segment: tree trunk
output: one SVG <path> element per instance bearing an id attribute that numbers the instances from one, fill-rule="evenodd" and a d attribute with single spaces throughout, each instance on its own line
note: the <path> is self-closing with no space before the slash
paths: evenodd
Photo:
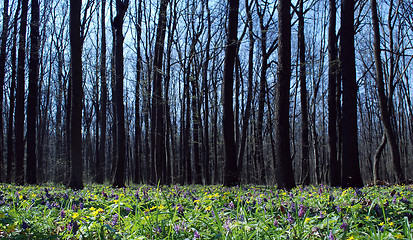
<path id="1" fill-rule="evenodd" d="M 140 50 L 142 27 L 141 29 L 142 15 L 142 2 L 143 1 L 139 0 L 138 7 L 136 11 L 138 15 L 138 18 L 135 27 L 137 28 L 136 37 L 136 42 L 137 40 L 136 47 L 137 54 L 136 67 L 136 74 L 135 97 L 135 134 L 134 157 L 135 162 L 134 179 L 134 183 L 139 183 L 142 179 L 142 167 L 141 160 L 142 162 L 141 153 L 142 155 L 141 146 L 142 148 L 141 141 L 141 131 L 142 133 L 140 118 L 140 83 L 142 67 L 141 66 L 142 59 Z"/>
<path id="2" fill-rule="evenodd" d="M 70 35 L 71 57 L 71 78 L 72 82 L 71 93 L 71 109 L 70 113 L 71 117 L 71 131 L 70 135 L 71 143 L 71 173 L 69 187 L 73 189 L 83 189 L 83 170 L 81 126 L 82 120 L 82 101 L 83 97 L 82 76 L 82 43 L 80 35 L 80 23 L 81 1 L 71 0 L 70 3 Z"/>
<path id="3" fill-rule="evenodd" d="M 395 174 L 397 183 L 402 183 L 405 179 L 401 166 L 400 161 L 400 153 L 395 134 L 392 127 L 391 120 L 391 113 L 392 106 L 389 105 L 393 103 L 390 100 L 388 103 L 387 99 L 392 97 L 386 96 L 384 85 L 383 73 L 381 60 L 380 37 L 379 23 L 377 11 L 377 4 L 376 0 L 371 0 L 371 6 L 372 18 L 374 37 L 374 56 L 376 72 L 376 84 L 378 93 L 380 108 L 380 115 L 383 125 L 385 133 L 389 143 L 390 151 L 392 162 L 393 170 Z M 374 173 L 376 173 L 376 169 L 374 169 Z M 375 184 L 377 179 L 375 176 Z"/>
<path id="4" fill-rule="evenodd" d="M 224 64 L 223 89 L 223 122 L 224 144 L 225 168 L 224 186 L 234 186 L 240 184 L 239 170 L 237 162 L 236 149 L 234 135 L 234 125 L 233 102 L 233 82 L 234 66 L 237 44 L 238 16 L 239 0 L 229 0 L 228 11 L 229 11 L 228 22 L 228 33 Z"/>
<path id="5" fill-rule="evenodd" d="M 116 124 L 117 132 L 117 161 L 114 179 L 112 187 L 121 188 L 125 186 L 125 175 L 126 167 L 125 169 L 126 159 L 126 146 L 125 123 L 124 109 L 123 98 L 123 76 L 124 72 L 123 53 L 123 44 L 124 36 L 123 38 L 122 28 L 125 14 L 128 7 L 129 1 L 116 0 L 116 5 L 117 15 L 114 19 L 115 39 L 116 44 L 115 55 L 116 76 L 115 89 L 115 96 L 116 112 L 117 120 Z"/>
<path id="6" fill-rule="evenodd" d="M 31 11 L 32 11 L 31 18 L 31 22 L 30 26 L 31 30 L 30 38 L 31 44 L 30 56 L 29 69 L 29 88 L 27 108 L 27 166 L 26 170 L 27 178 L 27 183 L 32 184 L 37 184 L 37 175 L 36 173 L 37 169 L 36 146 L 36 138 L 37 126 L 36 122 L 37 118 L 37 109 L 38 91 L 39 69 L 39 46 L 40 48 L 39 39 L 39 5 L 38 0 L 32 0 Z"/>
<path id="7" fill-rule="evenodd" d="M 342 140 L 343 144 L 342 167 L 342 187 L 361 187 L 363 184 L 361 177 L 359 162 L 358 145 L 357 112 L 357 84 L 356 79 L 355 56 L 354 37 L 355 33 L 354 28 L 354 0 L 343 0 L 341 10 L 341 57 L 343 93 L 342 116 L 343 116 L 342 125 Z"/>
<path id="8" fill-rule="evenodd" d="M 71 78 L 72 82 L 71 95 L 71 109 L 70 113 L 71 117 L 71 132 L 70 137 L 71 141 L 71 173 L 69 187 L 73 189 L 83 189 L 83 170 L 81 126 L 82 120 L 82 101 L 83 97 L 82 76 L 82 43 L 80 35 L 80 23 L 81 1 L 77 0 L 70 0 L 70 35 L 71 57 Z"/>
<path id="9" fill-rule="evenodd" d="M 329 181 L 332 186 L 340 186 L 341 174 L 341 165 L 338 159 L 337 152 L 337 104 L 336 100 L 337 96 L 336 91 L 337 86 L 338 68 L 337 49 L 336 24 L 336 0 L 329 0 L 329 7 L 330 15 L 328 33 L 328 52 L 329 56 L 328 89 L 328 134 L 329 156 L 330 160 L 329 171 Z"/>
<path id="10" fill-rule="evenodd" d="M 276 148 L 276 153 L 278 157 L 278 163 L 275 167 L 277 174 L 277 181 L 280 188 L 290 189 L 295 187 L 295 183 L 292 165 L 292 160 L 290 155 L 289 122 L 289 105 L 290 79 L 291 75 L 290 71 L 291 65 L 291 21 L 290 10 L 291 0 L 280 0 L 278 4 L 278 17 L 279 21 L 278 36 L 279 47 L 278 52 L 278 68 L 277 75 L 276 116 L 276 137 L 277 141 Z"/>
<path id="11" fill-rule="evenodd" d="M 100 142 L 98 151 L 99 156 L 96 162 L 96 172 L 97 170 L 96 179 L 96 183 L 103 184 L 105 177 L 105 172 L 106 150 L 106 127 L 107 123 L 106 119 L 107 109 L 107 90 L 106 67 L 106 28 L 105 24 L 106 20 L 105 14 L 106 8 L 106 0 L 102 0 L 101 13 L 101 27 L 102 31 L 101 40 L 101 54 L 100 58 L 101 62 L 100 63 L 101 93 L 100 100 L 101 104 L 100 109 L 101 107 L 100 126 Z"/>
<path id="12" fill-rule="evenodd" d="M 165 184 L 166 182 L 165 170 L 166 164 L 165 143 L 164 112 L 164 108 L 162 88 L 162 68 L 164 49 L 164 44 L 166 32 L 167 8 L 169 0 L 161 0 L 159 8 L 159 12 L 155 45 L 154 61 L 153 65 L 154 69 L 153 74 L 153 84 L 152 107 L 152 124 L 154 131 L 153 137 L 155 138 L 153 141 L 155 145 L 153 145 L 154 159 L 156 172 L 155 180 L 161 184 Z"/>
<path id="13" fill-rule="evenodd" d="M 8 15 L 9 2 L 8 0 L 4 0 L 3 7 L 3 22 L 1 38 L 0 51 L 0 108 L 3 109 L 3 91 L 4 87 L 5 69 L 6 58 L 7 56 L 6 49 L 9 24 L 9 13 Z M 2 111 L 0 114 L 0 170 L 0 182 L 3 182 L 5 180 L 3 175 L 4 163 L 4 159 L 3 154 L 4 148 L 3 115 Z"/>
<path id="14" fill-rule="evenodd" d="M 302 167 L 302 174 L 303 178 L 301 183 L 305 185 L 310 185 L 309 159 L 309 141 L 308 106 L 307 94 L 306 79 L 306 70 L 305 47 L 304 24 L 304 18 L 303 1 L 305 0 L 300 0 L 299 5 L 299 10 L 298 41 L 299 55 L 300 67 L 299 71 L 300 89 L 301 111 L 301 124 L 302 130 L 301 135 Z"/>
<path id="15" fill-rule="evenodd" d="M 18 62 L 17 80 L 16 97 L 15 131 L 15 147 L 16 179 L 15 178 L 16 184 L 20 185 L 24 184 L 24 152 L 25 147 L 24 138 L 24 121 L 25 117 L 24 113 L 25 83 L 25 55 L 27 18 L 28 4 L 28 0 L 23 0 L 21 7 L 20 26 L 19 39 Z"/>

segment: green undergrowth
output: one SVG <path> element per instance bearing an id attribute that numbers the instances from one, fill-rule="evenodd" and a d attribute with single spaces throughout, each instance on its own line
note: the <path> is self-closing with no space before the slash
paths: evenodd
<path id="1" fill-rule="evenodd" d="M 413 190 L 412 186 L 367 187 L 359 189 L 345 189 L 320 186 L 298 187 L 290 191 L 286 191 L 269 186 L 255 186 L 227 188 L 220 186 L 167 186 L 157 187 L 142 185 L 120 189 L 114 189 L 101 185 L 88 185 L 81 191 L 75 191 L 59 186 L 28 186 L 0 185 L 0 238 L 11 239 L 196 239 L 363 239 L 413 239 L 412 223 L 413 219 L 412 203 L 413 197 Z"/>

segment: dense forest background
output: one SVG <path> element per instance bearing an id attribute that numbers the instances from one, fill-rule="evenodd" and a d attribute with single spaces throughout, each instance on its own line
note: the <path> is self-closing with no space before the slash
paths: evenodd
<path id="1" fill-rule="evenodd" d="M 413 3 L 407 0 L 342 0 L 261 1 L 253 0 L 222 2 L 218 1 L 170 0 L 149 1 L 137 0 L 94 0 L 74 1 L 50 0 L 3 0 L 0 6 L 2 17 L 0 68 L 0 181 L 32 184 L 48 182 L 68 183 L 75 188 L 81 188 L 84 182 L 111 183 L 115 186 L 123 186 L 127 183 L 234 184 L 244 183 L 275 184 L 289 188 L 296 184 L 330 184 L 336 186 L 354 186 L 381 181 L 400 183 L 412 178 L 413 134 L 412 78 L 413 68 Z"/>

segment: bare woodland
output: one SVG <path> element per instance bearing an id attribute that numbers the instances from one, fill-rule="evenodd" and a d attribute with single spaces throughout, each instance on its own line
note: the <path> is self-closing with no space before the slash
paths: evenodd
<path id="1" fill-rule="evenodd" d="M 411 1 L 383 0 L 344 0 L 340 1 L 292 0 L 267 1 L 247 0 L 210 1 L 176 0 L 145 1 L 141 0 L 21 0 L 15 1 L 3 0 L 0 7 L 2 14 L 0 61 L 0 182 L 21 184 L 62 183 L 79 190 L 87 183 L 110 184 L 115 187 L 123 187 L 131 183 L 160 184 L 222 184 L 229 186 L 244 184 L 273 184 L 289 189 L 298 185 L 323 184 L 346 187 L 360 187 L 367 184 L 405 183 L 412 179 L 413 133 L 412 79 L 413 75 L 413 5 Z"/>

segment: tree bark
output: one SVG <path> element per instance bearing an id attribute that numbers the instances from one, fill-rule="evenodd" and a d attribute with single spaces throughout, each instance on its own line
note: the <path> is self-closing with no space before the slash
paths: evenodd
<path id="1" fill-rule="evenodd" d="M 343 89 L 342 112 L 343 119 L 342 122 L 342 136 L 343 150 L 342 161 L 342 187 L 361 187 L 363 184 L 361 177 L 359 162 L 358 143 L 357 114 L 357 89 L 355 61 L 355 56 L 354 37 L 355 33 L 354 28 L 354 12 L 355 4 L 354 0 L 343 0 L 341 8 L 341 52 L 342 78 Z"/>
<path id="2" fill-rule="evenodd" d="M 277 181 L 280 188 L 290 189 L 295 187 L 295 183 L 290 152 L 289 113 L 289 107 L 290 105 L 289 100 L 291 69 L 291 19 L 290 10 L 291 0 L 280 0 L 278 4 L 278 17 L 279 21 L 278 36 L 279 43 L 278 50 L 278 67 L 277 76 L 276 115 L 276 119 L 275 123 L 277 144 L 276 145 L 276 153 L 278 157 L 278 163 L 275 167 L 277 175 Z"/>
<path id="3" fill-rule="evenodd" d="M 19 37 L 18 62 L 17 80 L 16 97 L 16 103 L 15 126 L 15 146 L 16 180 L 15 178 L 16 184 L 20 185 L 24 184 L 24 152 L 25 147 L 24 138 L 24 121 L 25 117 L 24 113 L 25 83 L 25 57 L 26 47 L 25 49 L 26 41 L 27 13 L 28 9 L 28 0 L 23 0 L 21 4 L 20 28 Z"/>
<path id="4" fill-rule="evenodd" d="M 126 167 L 125 169 L 126 159 L 126 145 L 125 122 L 123 98 L 123 77 L 124 72 L 123 53 L 123 43 L 124 39 L 122 31 L 123 23 L 125 14 L 129 4 L 129 0 L 121 1 L 123 0 L 116 0 L 116 6 L 117 14 L 114 19 L 115 39 L 116 44 L 115 55 L 116 78 L 115 87 L 115 96 L 116 112 L 117 120 L 116 124 L 117 132 L 117 161 L 114 179 L 112 186 L 116 188 L 121 188 L 125 186 L 125 175 Z"/>
<path id="5" fill-rule="evenodd" d="M 338 69 L 337 48 L 336 25 L 336 0 L 329 0 L 329 7 L 330 15 L 328 31 L 328 53 L 329 57 L 328 88 L 328 134 L 329 156 L 330 160 L 329 171 L 329 181 L 332 186 L 340 186 L 341 174 L 341 165 L 338 159 L 337 150 L 337 104 L 336 100 L 337 96 L 336 91 L 337 85 Z"/>
<path id="6" fill-rule="evenodd" d="M 237 186 L 240 182 L 239 170 L 237 162 L 236 149 L 234 135 L 234 125 L 233 102 L 233 96 L 234 66 L 237 44 L 238 16 L 239 0 L 228 0 L 229 3 L 228 8 L 229 13 L 228 20 L 228 30 L 227 43 L 225 53 L 224 67 L 223 90 L 223 124 L 224 146 L 225 168 L 224 186 Z"/>
<path id="7" fill-rule="evenodd" d="M 26 169 L 27 183 L 32 184 L 37 184 L 37 177 L 36 170 L 37 172 L 36 144 L 37 121 L 38 92 L 39 70 L 39 46 L 40 48 L 39 39 L 39 4 L 38 0 L 32 0 L 31 11 L 31 22 L 30 26 L 31 30 L 30 38 L 31 44 L 30 54 L 29 71 L 29 88 L 27 108 L 27 167 Z"/>
<path id="8" fill-rule="evenodd" d="M 7 57 L 6 49 L 8 32 L 9 26 L 8 27 L 9 21 L 9 13 L 8 15 L 9 2 L 8 0 L 4 0 L 3 7 L 3 22 L 0 47 L 0 108 L 3 109 L 3 97 L 4 85 L 5 71 L 6 55 Z M 0 113 L 0 170 L 0 182 L 3 182 L 5 179 L 3 175 L 4 163 L 3 150 L 4 152 L 4 143 L 3 120 L 3 115 L 4 114 Z"/>
<path id="9" fill-rule="evenodd" d="M 166 178 L 165 172 L 166 162 L 165 143 L 164 112 L 164 108 L 162 86 L 162 81 L 163 77 L 162 70 L 165 36 L 166 34 L 167 8 L 169 0 L 161 0 L 159 8 L 159 12 L 155 44 L 155 48 L 153 68 L 154 68 L 153 75 L 153 84 L 152 107 L 152 126 L 154 126 L 154 133 L 153 137 L 156 138 L 152 141 L 156 144 L 152 146 L 154 151 L 154 157 L 156 173 L 155 180 L 161 184 L 166 184 Z"/>
<path id="10" fill-rule="evenodd" d="M 300 0 L 299 5 L 299 12 L 298 16 L 299 20 L 298 31 L 298 40 L 299 56 L 300 66 L 299 73 L 300 89 L 301 111 L 301 119 L 302 127 L 301 138 L 302 168 L 302 181 L 303 185 L 310 185 L 309 158 L 309 134 L 308 111 L 307 86 L 306 85 L 306 69 L 305 46 L 304 23 L 304 18 L 303 1 L 305 0 Z"/>
<path id="11" fill-rule="evenodd" d="M 381 59 L 380 38 L 379 22 L 378 18 L 377 9 L 377 4 L 376 0 L 371 0 L 371 8 L 372 18 L 374 37 L 374 49 L 373 47 L 376 72 L 376 84 L 378 93 L 380 108 L 380 115 L 384 129 L 385 133 L 389 143 L 390 151 L 392 162 L 393 170 L 395 174 L 397 183 L 402 183 L 405 179 L 401 166 L 400 161 L 400 153 L 396 138 L 391 122 L 391 116 L 392 112 L 390 111 L 392 103 L 387 101 L 388 98 L 385 93 L 383 72 Z M 375 183 L 377 183 L 376 168 L 374 168 Z M 374 166 L 377 167 L 376 163 Z M 378 158 L 380 155 L 378 153 Z"/>

